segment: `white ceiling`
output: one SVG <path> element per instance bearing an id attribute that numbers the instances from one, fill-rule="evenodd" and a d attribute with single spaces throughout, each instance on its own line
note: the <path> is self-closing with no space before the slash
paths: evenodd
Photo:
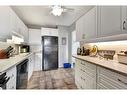
<path id="1" fill-rule="evenodd" d="M 80 17 L 92 8 L 94 6 L 65 6 L 63 7 L 70 8 L 74 9 L 74 11 L 70 11 L 62 14 L 62 15 L 58 17 L 59 16 L 55 16 L 51 14 L 50 15 L 51 8 L 48 6 L 11 6 L 12 8 L 23 21 L 27 26 L 31 28 L 34 27 L 42 27 L 40 26 L 49 27 L 54 27 L 58 25 L 70 26 L 74 22 Z"/>

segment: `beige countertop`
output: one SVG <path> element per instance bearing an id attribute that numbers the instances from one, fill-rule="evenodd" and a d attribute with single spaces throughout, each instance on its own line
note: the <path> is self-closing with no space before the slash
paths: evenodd
<path id="1" fill-rule="evenodd" d="M 120 63 L 116 60 L 109 60 L 101 59 L 97 57 L 83 56 L 77 55 L 73 55 L 74 58 L 76 58 L 86 61 L 93 63 L 93 64 L 101 66 L 107 68 L 111 70 L 118 71 L 116 72 L 122 73 L 127 75 L 127 65 Z"/>
<path id="2" fill-rule="evenodd" d="M 0 73 L 7 71 L 8 69 L 12 67 L 17 65 L 18 64 L 22 61 L 24 60 L 33 54 L 34 53 L 21 53 L 23 54 L 16 55 L 13 57 L 11 57 L 7 59 L 0 59 Z"/>

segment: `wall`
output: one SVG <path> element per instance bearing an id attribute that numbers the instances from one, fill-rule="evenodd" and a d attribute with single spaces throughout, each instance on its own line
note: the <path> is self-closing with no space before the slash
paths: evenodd
<path id="1" fill-rule="evenodd" d="M 58 26 L 59 32 L 59 46 L 60 44 L 59 53 L 59 64 L 60 62 L 59 67 L 63 67 L 63 63 L 67 62 L 72 63 L 72 33 L 71 35 L 72 31 L 76 30 L 75 29 L 75 23 L 74 23 L 70 26 Z M 66 45 L 62 45 L 61 41 L 62 43 L 62 37 L 66 37 L 67 39 L 67 44 Z"/>
<path id="2" fill-rule="evenodd" d="M 68 62 L 68 30 L 69 32 L 68 27 L 64 26 L 58 26 L 59 32 L 58 31 L 59 39 L 59 67 L 63 67 L 63 63 Z M 66 45 L 62 45 L 62 38 L 65 37 L 66 39 Z"/>
<path id="3" fill-rule="evenodd" d="M 75 23 L 73 23 L 69 28 L 68 26 L 69 30 L 69 33 L 68 38 L 69 36 L 68 43 L 69 43 L 68 48 L 68 59 L 69 63 L 72 63 L 72 32 L 75 31 Z"/>
<path id="4" fill-rule="evenodd" d="M 93 43 L 89 43 L 85 44 L 84 42 L 83 46 L 86 46 L 84 47 L 89 48 L 93 46 L 93 45 L 97 45 L 99 50 L 115 50 L 116 51 L 116 55 L 114 57 L 115 60 L 117 60 L 117 53 L 119 53 L 121 51 L 127 51 L 127 41 L 111 41 L 109 42 L 103 42 Z"/>

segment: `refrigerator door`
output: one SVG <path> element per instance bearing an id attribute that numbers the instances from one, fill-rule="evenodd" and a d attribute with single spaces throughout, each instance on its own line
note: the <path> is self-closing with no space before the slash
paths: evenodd
<path id="1" fill-rule="evenodd" d="M 44 46 L 53 46 L 58 45 L 58 37 L 55 37 L 51 36 L 53 37 L 49 36 L 45 36 L 44 39 Z"/>
<path id="2" fill-rule="evenodd" d="M 57 69 L 58 67 L 58 37 L 51 37 L 47 36 L 49 37 L 44 37 L 43 40 L 43 62 L 42 67 L 43 65 L 43 70 L 48 70 Z"/>

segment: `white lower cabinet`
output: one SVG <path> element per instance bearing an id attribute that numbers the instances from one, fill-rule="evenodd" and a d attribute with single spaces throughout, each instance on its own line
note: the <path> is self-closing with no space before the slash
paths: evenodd
<path id="1" fill-rule="evenodd" d="M 75 72 L 75 79 L 77 87 L 81 89 L 96 89 L 96 66 L 92 64 L 85 61 L 83 61 L 76 59 Z"/>
<path id="2" fill-rule="evenodd" d="M 29 57 L 28 70 L 28 81 L 30 79 L 33 73 L 34 69 L 34 54 L 33 54 Z"/>
<path id="3" fill-rule="evenodd" d="M 9 81 L 7 83 L 6 88 L 9 89 L 16 89 L 16 74 L 17 70 L 16 72 L 16 66 L 15 66 L 11 68 L 6 72 L 7 77 L 10 77 Z"/>
<path id="4" fill-rule="evenodd" d="M 112 70 L 107 69 L 103 67 L 97 66 L 89 62 L 80 60 L 81 59 L 76 59 L 75 70 L 75 82 L 77 86 L 77 88 L 82 89 L 127 89 L 127 75 L 122 74 Z"/>
<path id="5" fill-rule="evenodd" d="M 127 89 L 127 76 L 117 73 L 111 70 L 106 69 L 101 67 L 97 67 L 97 85 L 98 87 L 96 88 L 101 89 Z"/>
<path id="6" fill-rule="evenodd" d="M 34 71 L 37 71 L 42 70 L 42 53 L 35 53 L 34 57 L 35 55 L 35 58 Z"/>

